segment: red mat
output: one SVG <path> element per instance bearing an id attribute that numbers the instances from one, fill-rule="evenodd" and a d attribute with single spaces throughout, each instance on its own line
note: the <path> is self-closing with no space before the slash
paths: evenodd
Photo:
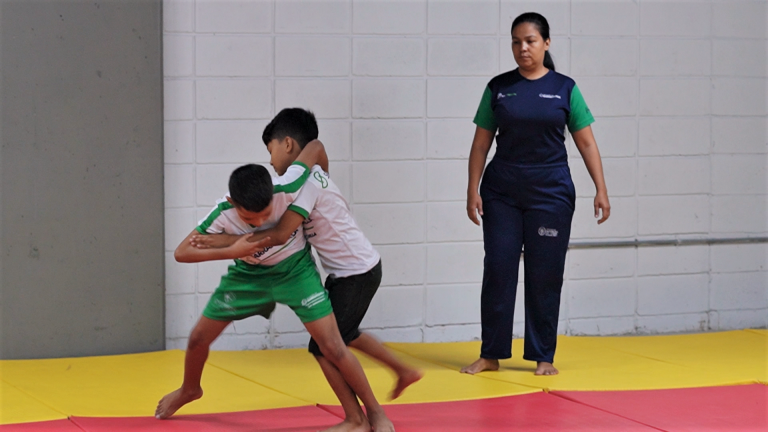
<path id="1" fill-rule="evenodd" d="M 67 419 L 60 420 L 46 421 L 41 422 L 25 423 L 0 425 L 0 431 L 3 432 L 83 432 L 82 430 Z"/>
<path id="2" fill-rule="evenodd" d="M 468 401 L 398 405 L 386 405 L 385 410 L 399 432 L 443 432 L 447 431 L 476 432 L 517 431 L 552 432 L 573 431 L 615 431 L 630 432 L 635 431 L 650 432 L 654 429 L 603 411 L 541 392 L 530 394 Z M 339 416 L 343 415 L 339 406 L 320 406 Z"/>
<path id="3" fill-rule="evenodd" d="M 608 392 L 555 392 L 551 394 L 597 408 L 670 432 L 732 431 L 745 432 L 768 432 L 768 386 L 754 384 L 750 385 L 681 389 Z"/>
<path id="4" fill-rule="evenodd" d="M 265 432 L 314 431 L 325 429 L 340 422 L 340 419 L 317 407 L 310 406 L 306 407 L 287 408 L 242 412 L 175 416 L 167 420 L 159 420 L 149 417 L 98 418 L 94 417 L 72 417 L 72 421 L 80 427 L 84 432 L 122 432 L 126 431 L 167 432 L 212 431 L 220 432 L 261 431 Z"/>

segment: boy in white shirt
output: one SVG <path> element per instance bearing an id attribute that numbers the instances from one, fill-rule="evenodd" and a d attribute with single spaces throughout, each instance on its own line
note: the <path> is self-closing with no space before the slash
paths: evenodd
<path id="1" fill-rule="evenodd" d="M 249 164 L 236 169 L 230 178 L 229 192 L 182 242 L 174 254 L 179 262 L 198 262 L 222 259 L 236 259 L 212 296 L 190 336 L 185 357 L 184 381 L 181 388 L 163 397 L 158 404 L 155 416 L 161 419 L 168 418 L 182 406 L 203 396 L 200 380 L 210 346 L 231 321 L 257 315 L 269 317 L 277 302 L 286 304 L 296 313 L 312 336 L 320 342 L 320 349 L 329 360 L 327 365 L 357 392 L 369 412 L 366 432 L 373 426 L 376 430 L 393 432 L 394 428 L 375 398 L 359 362 L 346 347 L 339 333 L 328 296 L 321 282 L 301 227 L 297 227 L 280 242 L 248 242 L 254 234 L 275 226 L 286 210 L 299 195 L 300 189 L 310 174 L 305 162 L 327 161 L 321 144 L 317 141 L 305 145 L 308 149 L 300 158 L 281 171 L 281 177 L 272 177 L 263 166 Z M 242 235 L 239 240 L 224 248 L 202 249 L 193 246 L 192 239 L 216 234 Z"/>
<path id="2" fill-rule="evenodd" d="M 382 277 L 380 256 L 354 221 L 347 203 L 340 191 L 322 168 L 315 164 L 302 190 L 275 227 L 252 235 L 251 242 L 270 237 L 265 244 L 282 243 L 303 223 L 306 240 L 316 249 L 324 270 L 328 275 L 325 283 L 343 340 L 346 344 L 359 350 L 389 366 L 399 377 L 390 398 L 397 398 L 406 387 L 421 379 L 423 373 L 403 363 L 372 336 L 359 331 L 359 326 L 379 286 Z M 303 150 L 299 141 L 292 138 L 318 128 L 312 112 L 297 108 L 282 110 L 265 129 L 262 138 L 271 155 L 271 163 L 278 174 L 286 171 Z M 345 411 L 346 420 L 333 431 L 356 430 L 365 418 L 353 390 L 323 356 L 314 338 L 309 342 L 309 351 L 315 355 Z M 192 244 L 203 249 L 221 247 L 236 241 L 237 237 L 217 236 L 201 236 L 191 238 Z"/>

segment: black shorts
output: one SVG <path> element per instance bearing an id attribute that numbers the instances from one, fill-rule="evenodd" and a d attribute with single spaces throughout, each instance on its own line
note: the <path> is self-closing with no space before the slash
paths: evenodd
<path id="1" fill-rule="evenodd" d="M 359 327 L 381 282 L 382 276 L 382 265 L 380 260 L 378 264 L 366 273 L 339 278 L 327 277 L 325 284 L 341 336 L 346 346 L 360 336 Z M 323 356 L 315 340 L 310 338 L 309 347 L 309 352 L 317 356 Z"/>

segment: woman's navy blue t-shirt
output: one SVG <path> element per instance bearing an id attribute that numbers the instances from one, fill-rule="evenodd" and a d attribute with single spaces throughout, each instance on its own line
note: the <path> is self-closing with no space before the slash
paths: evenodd
<path id="1" fill-rule="evenodd" d="M 541 78 L 534 80 L 528 80 L 516 69 L 495 77 L 490 81 L 484 93 L 474 121 L 477 126 L 492 131 L 498 130 L 496 157 L 509 162 L 522 165 L 537 164 L 549 164 L 567 162 L 567 154 L 565 146 L 565 130 L 566 124 L 571 132 L 577 131 L 593 123 L 594 119 L 573 79 L 551 70 Z"/>

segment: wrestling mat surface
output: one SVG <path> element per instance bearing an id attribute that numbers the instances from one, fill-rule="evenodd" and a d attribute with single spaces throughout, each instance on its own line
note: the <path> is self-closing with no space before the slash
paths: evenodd
<path id="1" fill-rule="evenodd" d="M 556 364 L 561 374 L 549 377 L 534 376 L 535 363 L 522 360 L 522 340 L 513 341 L 513 359 L 502 361 L 500 371 L 474 375 L 459 374 L 458 370 L 478 358 L 479 342 L 451 343 L 386 343 L 404 361 L 424 371 L 426 376 L 393 402 L 386 399 L 395 379 L 386 368 L 357 353 L 375 393 L 399 432 L 459 431 L 768 431 L 768 330 L 743 330 L 739 331 L 667 336 L 606 337 L 559 337 Z M 314 359 L 303 349 L 259 351 L 211 352 L 203 377 L 204 397 L 180 409 L 172 419 L 160 421 L 152 417 L 158 399 L 181 385 L 184 353 L 180 350 L 100 357 L 0 361 L 0 432 L 52 431 L 318 431 L 340 422 L 343 413 Z"/>

